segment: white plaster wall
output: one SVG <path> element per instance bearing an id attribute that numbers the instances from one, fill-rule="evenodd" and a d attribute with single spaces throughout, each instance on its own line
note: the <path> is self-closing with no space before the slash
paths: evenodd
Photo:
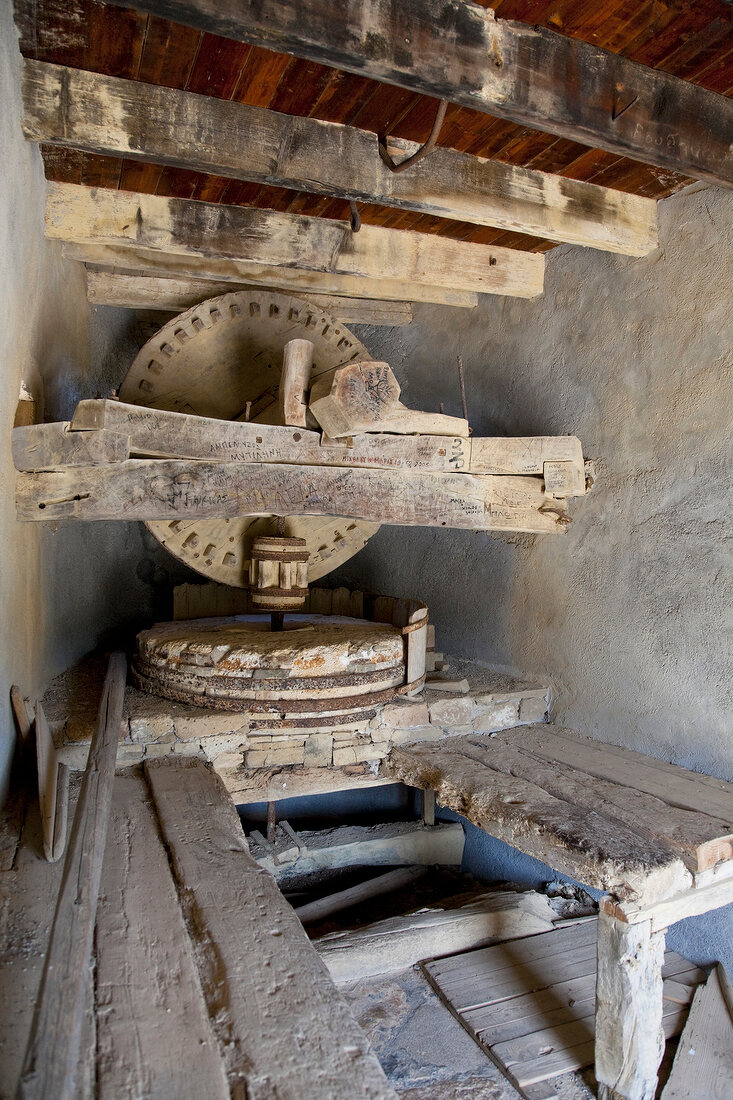
<path id="1" fill-rule="evenodd" d="M 48 419 L 67 419 L 78 399 L 108 392 L 120 379 L 108 382 L 99 358 L 90 358 L 90 322 L 83 266 L 63 260 L 58 244 L 43 240 L 45 185 L 41 156 L 36 146 L 25 142 L 21 131 L 20 60 L 10 0 L 0 0 L 0 146 L 2 153 L 0 175 L 0 623 L 0 804 L 4 798 L 14 737 L 9 702 L 9 685 L 17 682 L 25 693 L 37 694 L 50 678 L 97 644 L 116 644 L 131 628 L 138 628 L 159 609 L 161 589 L 167 579 L 160 549 L 141 524 L 60 524 L 55 532 L 44 525 L 16 523 L 14 511 L 14 471 L 11 455 L 11 431 L 22 378 L 30 385 Z"/>
<path id="2" fill-rule="evenodd" d="M 567 535 L 500 537 L 471 533 L 384 528 L 341 574 L 389 592 L 425 598 L 437 627 L 439 648 L 525 673 L 550 675 L 559 691 L 556 720 L 598 737 L 733 780 L 731 669 L 731 424 L 733 417 L 733 193 L 706 187 L 659 203 L 661 247 L 643 260 L 576 248 L 561 247 L 548 254 L 544 297 L 530 301 L 485 297 L 475 312 L 417 306 L 413 325 L 399 330 L 360 330 L 371 353 L 395 366 L 409 406 L 460 413 L 455 354 L 463 355 L 471 423 L 476 434 L 578 434 L 598 469 L 597 489 L 573 508 L 575 519 Z"/>

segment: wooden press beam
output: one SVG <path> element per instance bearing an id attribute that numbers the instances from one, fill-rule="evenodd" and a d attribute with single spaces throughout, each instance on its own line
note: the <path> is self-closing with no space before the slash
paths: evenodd
<path id="1" fill-rule="evenodd" d="M 17 474 L 16 509 L 19 520 L 81 519 L 168 520 L 273 515 L 333 515 L 398 525 L 562 533 L 567 521 L 563 501 L 548 501 L 541 477 L 527 477 L 438 473 L 426 471 L 340 468 L 243 462 L 224 463 L 145 459 L 94 467 L 69 467 L 47 472 Z"/>
<path id="2" fill-rule="evenodd" d="M 252 289 L 257 284 L 245 283 L 236 284 L 213 280 L 186 278 L 167 278 L 145 273 L 137 274 L 96 270 L 87 270 L 87 298 L 92 304 L 171 312 L 181 312 L 210 298 L 238 290 Z M 412 303 L 385 300 L 361 299 L 307 293 L 306 300 L 309 305 L 330 315 L 346 324 L 363 324 L 394 327 L 411 323 L 413 318 Z"/>
<path id="3" fill-rule="evenodd" d="M 26 59 L 23 82 L 25 135 L 36 141 L 212 173 L 221 176 L 384 205 L 631 255 L 644 255 L 658 245 L 655 200 L 436 147 L 419 169 L 394 174 L 380 161 L 376 134 L 339 124 L 283 114 L 258 107 Z M 392 155 L 400 159 L 417 149 L 413 143 L 391 140 Z"/>
<path id="4" fill-rule="evenodd" d="M 621 155 L 728 186 L 733 185 L 733 101 L 658 70 L 654 70 L 581 41 L 543 28 L 496 18 L 492 10 L 464 0 L 408 0 L 401 4 L 366 4 L 359 0 L 309 0 L 306 11 L 299 0 L 274 0 L 267 4 L 243 4 L 237 0 L 112 0 L 119 5 L 139 9 L 221 35 L 312 60 L 469 107 Z"/>
<path id="5" fill-rule="evenodd" d="M 148 249 L 184 257 L 206 257 L 248 261 L 266 268 L 296 267 L 315 272 L 403 283 L 412 294 L 414 286 L 425 285 L 531 298 L 543 292 L 544 256 L 505 248 L 466 243 L 422 233 L 365 226 L 355 235 L 347 222 L 278 213 L 266 210 L 55 183 L 49 185 L 46 206 L 46 236 L 68 242 Z"/>
<path id="6" fill-rule="evenodd" d="M 295 267 L 276 267 L 235 259 L 204 256 L 186 256 L 161 252 L 148 248 L 106 245 L 87 242 L 65 242 L 62 247 L 64 257 L 122 272 L 144 271 L 149 275 L 187 279 L 208 279 L 222 284 L 219 293 L 238 289 L 245 285 L 288 293 L 310 299 L 314 294 L 362 299 L 378 299 L 390 302 L 425 302 L 463 308 L 474 308 L 479 300 L 475 292 L 387 279 L 376 279 L 317 272 Z"/>

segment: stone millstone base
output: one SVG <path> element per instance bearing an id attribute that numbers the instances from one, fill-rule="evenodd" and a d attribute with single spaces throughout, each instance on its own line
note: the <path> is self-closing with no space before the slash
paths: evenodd
<path id="1" fill-rule="evenodd" d="M 190 620 L 158 625 L 137 635 L 138 650 L 132 676 L 139 689 L 171 699 L 211 708 L 242 711 L 286 727 L 320 725 L 327 714 L 335 726 L 357 716 L 369 719 L 368 711 L 394 697 L 397 688 L 405 682 L 404 647 L 401 631 L 391 625 L 327 616 L 286 616 L 283 632 L 270 632 L 268 617 L 248 616 Z"/>

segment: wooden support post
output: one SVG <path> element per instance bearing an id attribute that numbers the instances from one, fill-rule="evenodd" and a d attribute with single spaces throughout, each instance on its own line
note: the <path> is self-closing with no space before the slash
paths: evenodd
<path id="1" fill-rule="evenodd" d="M 70 1100 L 77 1096 L 76 1079 L 84 1020 L 90 957 L 110 808 L 126 678 L 126 660 L 124 654 L 116 653 L 111 656 L 102 694 L 98 718 L 78 799 L 39 995 L 39 999 L 18 1092 L 19 1100 Z"/>
<path id="2" fill-rule="evenodd" d="M 435 806 L 436 802 L 435 795 L 435 790 L 428 788 L 421 792 L 422 800 L 422 805 L 421 810 L 422 816 L 422 820 L 425 825 L 435 826 Z"/>
<path id="3" fill-rule="evenodd" d="M 276 814 L 276 803 L 273 801 L 269 801 L 267 807 L 267 840 L 268 844 L 273 845 L 275 844 L 277 821 Z"/>
<path id="4" fill-rule="evenodd" d="M 599 1086 L 599 1100 L 655 1100 L 658 1068 L 664 1051 L 664 1036 L 662 1027 L 663 995 L 662 969 L 665 946 L 665 932 L 652 932 L 651 922 L 628 925 L 601 912 L 598 919 L 598 927 L 595 1041 L 595 1071 Z"/>
<path id="5" fill-rule="evenodd" d="M 307 399 L 306 395 L 309 385 L 313 359 L 314 344 L 310 341 L 303 339 L 295 339 L 286 343 L 283 354 L 283 363 L 279 387 L 277 404 L 280 422 L 284 425 L 306 428 Z"/>

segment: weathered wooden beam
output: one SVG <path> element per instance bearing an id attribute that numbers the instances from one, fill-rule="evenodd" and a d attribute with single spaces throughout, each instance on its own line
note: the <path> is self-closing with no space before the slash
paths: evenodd
<path id="1" fill-rule="evenodd" d="M 130 452 L 138 456 L 280 463 L 342 467 L 386 467 L 392 469 L 444 471 L 502 475 L 542 475 L 545 463 L 551 459 L 571 463 L 583 472 L 582 446 L 577 437 L 469 438 L 426 435 L 405 436 L 357 434 L 345 440 L 324 439 L 318 432 L 196 416 L 109 400 L 84 400 L 77 406 L 71 424 L 73 431 L 105 430 L 130 438 Z"/>
<path id="2" fill-rule="evenodd" d="M 324 439 L 319 432 L 265 424 L 221 420 L 171 412 L 109 400 L 86 400 L 78 404 L 72 423 L 74 429 L 110 429 L 129 437 L 131 450 L 136 456 L 204 459 L 211 461 L 246 461 L 341 467 L 366 467 L 457 472 L 470 467 L 471 439 L 430 436 L 355 435 L 345 440 Z M 495 472 L 480 469 L 474 472 Z"/>
<path id="3" fill-rule="evenodd" d="M 96 270 L 87 270 L 87 298 L 92 304 L 170 312 L 181 312 L 210 298 L 236 290 L 251 289 L 255 282 L 235 284 L 214 280 L 187 278 L 166 278 L 144 273 L 136 274 Z M 412 303 L 308 294 L 305 299 L 311 307 L 329 314 L 346 324 L 363 324 L 394 327 L 411 323 L 413 318 Z"/>
<path id="4" fill-rule="evenodd" d="M 317 921 L 367 900 L 398 889 L 410 884 L 417 879 L 425 875 L 427 868 L 420 866 L 397 869 L 332 894 L 295 908 L 295 912 L 303 924 Z"/>
<path id="5" fill-rule="evenodd" d="M 562 501 L 547 501 L 540 478 L 364 469 L 350 469 L 241 462 L 218 463 L 152 459 L 130 461 L 109 466 L 83 467 L 18 475 L 16 485 L 16 509 L 19 520 L 87 519 L 164 520 L 211 517 L 220 519 L 262 515 L 334 515 L 396 525 L 448 527 L 475 530 L 508 530 L 562 533 L 567 521 Z"/>
<path id="6" fill-rule="evenodd" d="M 296 267 L 316 272 L 377 280 L 397 280 L 413 286 L 424 285 L 531 298 L 543 290 L 544 256 L 511 249 L 460 242 L 429 234 L 365 226 L 355 235 L 347 222 L 279 213 L 273 211 L 64 184 L 52 183 L 48 187 L 45 224 L 47 237 L 72 242 L 146 248 L 183 257 L 210 257 L 253 262 L 264 267 Z"/>
<path id="7" fill-rule="evenodd" d="M 26 1054 L 18 1095 L 23 1100 L 44 1100 L 49 1097 L 68 1100 L 78 1095 L 75 1084 L 84 1019 L 89 965 L 111 800 L 126 678 L 125 654 L 115 652 L 110 659 L 97 721 L 75 813 L 33 1027 Z"/>
<path id="8" fill-rule="evenodd" d="M 663 998 L 662 966 L 664 961 L 665 939 L 663 932 L 652 932 L 650 922 L 630 926 L 600 912 L 598 921 L 595 1038 L 595 1069 L 601 1100 L 652 1100 L 656 1093 L 657 1073 L 664 1049 L 664 1035 L 662 1026 Z"/>
<path id="9" fill-rule="evenodd" d="M 376 1058 L 343 999 L 338 994 L 298 920 L 271 876 L 251 859 L 237 812 L 219 777 L 199 759 L 169 757 L 144 765 L 164 839 L 196 944 L 203 987 L 217 1037 L 225 1051 L 230 1090 L 234 1096 L 326 1099 L 350 1093 L 373 1100 L 397 1100 Z"/>
<path id="10" fill-rule="evenodd" d="M 123 461 L 129 457 L 129 440 L 127 435 L 103 429 L 88 431 L 71 431 L 69 422 L 56 422 L 15 428 L 12 434 L 12 455 L 16 470 L 22 471 L 47 469 L 62 465 L 92 465 Z"/>
<path id="11" fill-rule="evenodd" d="M 414 171 L 394 174 L 380 161 L 376 134 L 337 124 L 287 115 L 253 106 L 31 60 L 24 61 L 24 132 L 29 139 L 99 153 L 199 170 L 223 176 L 389 206 L 631 255 L 644 255 L 657 246 L 656 202 L 648 199 L 439 147 Z M 390 140 L 391 154 L 400 160 L 418 148 L 412 142 Z"/>
<path id="12" fill-rule="evenodd" d="M 281 0 L 265 5 L 243 5 L 236 0 L 133 0 L 132 7 L 232 38 L 312 60 L 466 106 L 583 143 L 727 186 L 733 185 L 733 101 L 658 70 L 654 70 L 576 39 L 543 28 L 495 18 L 493 11 L 468 0 L 412 0 L 400 5 L 310 0 L 305 18 L 299 0 Z M 130 0 L 112 0 L 122 6 L 130 6 Z"/>
<path id="13" fill-rule="evenodd" d="M 242 260 L 208 256 L 187 256 L 162 252 L 137 246 L 112 246 L 85 241 L 64 243 L 61 250 L 66 258 L 125 272 L 143 270 L 150 276 L 217 280 L 219 294 L 246 286 L 287 292 L 310 300 L 314 294 L 359 299 L 376 299 L 395 302 L 426 302 L 457 307 L 474 308 L 479 300 L 476 292 L 416 283 L 412 284 L 396 279 L 375 279 L 312 271 L 299 267 L 279 267 Z"/>

